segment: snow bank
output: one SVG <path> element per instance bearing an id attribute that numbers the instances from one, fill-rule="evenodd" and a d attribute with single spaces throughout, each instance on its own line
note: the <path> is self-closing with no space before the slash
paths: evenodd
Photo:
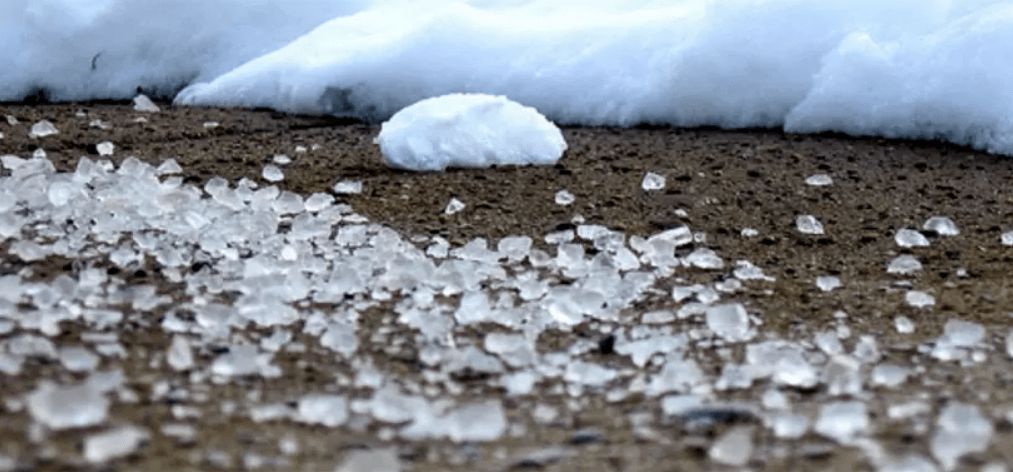
<path id="1" fill-rule="evenodd" d="M 426 171 L 442 170 L 448 167 L 486 167 L 494 165 L 552 164 L 560 158 L 567 146 L 559 129 L 533 108 L 523 106 L 504 97 L 479 94 L 453 94 L 423 100 L 400 111 L 381 126 L 381 131 L 375 141 L 380 147 L 386 163 L 391 166 L 404 169 Z"/>
<path id="2" fill-rule="evenodd" d="M 0 94 L 0 101 L 16 101 L 42 91 L 50 100 L 127 99 L 136 95 L 139 87 L 150 95 L 171 97 L 183 87 L 192 83 L 209 81 L 250 60 L 281 47 L 331 18 L 352 13 L 368 6 L 368 0 L 3 0 L 0 4 Z"/>
<path id="3" fill-rule="evenodd" d="M 150 93 L 171 93 L 187 85 L 175 98 L 176 104 L 264 107 L 295 113 L 332 114 L 381 121 L 418 100 L 453 93 L 499 94 L 538 110 L 557 123 L 626 126 L 645 122 L 680 126 L 781 127 L 796 133 L 827 130 L 896 137 L 937 138 L 1013 155 L 1013 84 L 1007 51 L 1013 50 L 1013 0 L 661 0 L 604 0 L 589 9 L 584 3 L 567 0 L 401 1 L 223 0 L 209 4 L 192 0 L 12 0 L 0 7 L 0 84 L 0 100 L 15 100 L 43 88 L 55 99 L 127 98 L 140 86 Z"/>

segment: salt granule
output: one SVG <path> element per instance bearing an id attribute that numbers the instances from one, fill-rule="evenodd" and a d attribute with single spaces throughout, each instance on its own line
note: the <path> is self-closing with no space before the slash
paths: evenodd
<path id="1" fill-rule="evenodd" d="M 35 138 L 40 138 L 60 133 L 51 121 L 45 120 L 41 120 L 31 126 L 29 136 Z"/>
<path id="2" fill-rule="evenodd" d="M 92 426 L 100 424 L 106 420 L 110 403 L 103 393 L 87 382 L 78 385 L 64 386 L 57 385 L 44 380 L 26 399 L 29 411 L 35 420 L 54 430 Z"/>
<path id="3" fill-rule="evenodd" d="M 113 155 L 115 147 L 113 143 L 109 141 L 104 141 L 96 144 L 96 150 L 100 156 L 109 156 Z"/>
<path id="4" fill-rule="evenodd" d="M 728 341 L 740 341 L 750 338 L 750 320 L 748 314 L 745 309 L 741 304 L 728 304 L 726 305 L 719 305 L 708 308 L 705 315 L 708 328 L 720 337 Z"/>
<path id="5" fill-rule="evenodd" d="M 645 191 L 654 191 L 663 190 L 666 185 L 666 178 L 659 174 L 652 172 L 647 172 L 642 179 L 641 188 Z"/>
<path id="6" fill-rule="evenodd" d="M 464 209 L 466 205 L 462 202 L 456 198 L 451 198 L 444 210 L 444 214 L 451 215 L 456 214 Z"/>
<path id="7" fill-rule="evenodd" d="M 334 472 L 401 472 L 402 468 L 398 459 L 398 455 L 394 449 L 359 450 L 358 448 L 349 452 L 341 464 Z"/>
<path id="8" fill-rule="evenodd" d="M 825 404 L 821 406 L 818 418 L 814 427 L 816 432 L 833 439 L 840 443 L 848 443 L 866 432 L 869 427 L 869 422 L 866 405 L 859 401 L 839 401 Z"/>
<path id="9" fill-rule="evenodd" d="M 363 187 L 362 181 L 352 180 L 343 180 L 336 183 L 333 187 L 334 194 L 361 194 Z"/>
<path id="10" fill-rule="evenodd" d="M 689 265 L 697 268 L 706 269 L 720 269 L 724 267 L 724 262 L 716 252 L 707 248 L 699 248 L 687 255 L 684 260 Z"/>
<path id="11" fill-rule="evenodd" d="M 822 291 L 826 292 L 831 291 L 841 286 L 841 282 L 839 278 L 832 276 L 821 276 L 816 278 L 816 283 L 817 287 Z"/>
<path id="12" fill-rule="evenodd" d="M 742 467 L 747 464 L 752 454 L 753 448 L 753 443 L 752 438 L 753 432 L 753 428 L 748 426 L 738 426 L 727 431 L 718 438 L 711 447 L 708 452 L 710 459 L 719 463 L 735 467 Z"/>
<path id="13" fill-rule="evenodd" d="M 904 254 L 897 257 L 890 261 L 886 269 L 888 273 L 899 275 L 908 275 L 922 270 L 922 265 L 913 255 Z"/>
<path id="14" fill-rule="evenodd" d="M 277 165 L 269 164 L 263 167 L 262 173 L 262 177 L 269 182 L 278 182 L 284 179 L 284 173 Z"/>
<path id="15" fill-rule="evenodd" d="M 903 248 L 922 247 L 926 247 L 930 244 L 927 238 L 919 232 L 912 229 L 904 228 L 897 231 L 895 235 L 895 241 L 897 245 Z"/>
<path id="16" fill-rule="evenodd" d="M 941 216 L 933 216 L 926 220 L 922 229 L 925 231 L 934 233 L 941 236 L 956 236 L 960 233 L 954 222 L 950 218 Z"/>
<path id="17" fill-rule="evenodd" d="M 297 410 L 297 420 L 304 423 L 315 424 L 319 424 L 328 427 L 335 427 L 343 424 L 348 420 L 347 400 L 342 396 L 327 394 L 309 394 L 299 400 Z"/>
<path id="18" fill-rule="evenodd" d="M 824 229 L 822 224 L 812 215 L 801 215 L 796 218 L 796 227 L 799 232 L 803 234 L 816 235 L 820 235 L 824 234 Z"/>
<path id="19" fill-rule="evenodd" d="M 134 106 L 135 111 L 150 113 L 159 112 L 160 108 L 145 95 L 140 93 L 139 95 L 135 96 L 133 100 Z"/>
<path id="20" fill-rule="evenodd" d="M 564 206 L 572 204 L 575 200 L 575 196 L 567 190 L 559 190 L 555 195 L 555 203 L 558 205 Z"/>
<path id="21" fill-rule="evenodd" d="M 944 407 L 937 419 L 937 429 L 930 441 L 930 449 L 932 454 L 943 466 L 947 470 L 952 470 L 957 464 L 960 458 L 969 453 L 986 451 L 991 441 L 994 429 L 991 422 L 980 413 L 977 407 L 957 402 L 953 402 Z"/>
<path id="22" fill-rule="evenodd" d="M 829 175 L 825 174 L 815 174 L 806 178 L 805 181 L 806 184 L 812 186 L 828 186 L 833 184 L 833 179 Z"/>
<path id="23" fill-rule="evenodd" d="M 141 444 L 148 439 L 149 435 L 147 431 L 135 426 L 123 426 L 112 430 L 87 436 L 84 441 L 84 456 L 87 461 L 93 463 L 103 463 L 113 459 L 124 457 L 136 451 Z"/>
<path id="24" fill-rule="evenodd" d="M 896 331 L 901 334 L 909 334 L 914 332 L 915 328 L 914 323 L 908 318 L 904 316 L 899 316 L 894 319 L 894 323 Z"/>
<path id="25" fill-rule="evenodd" d="M 926 308 L 935 305 L 935 297 L 925 292 L 921 291 L 912 290 L 905 293 L 905 299 L 908 305 L 918 308 Z"/>

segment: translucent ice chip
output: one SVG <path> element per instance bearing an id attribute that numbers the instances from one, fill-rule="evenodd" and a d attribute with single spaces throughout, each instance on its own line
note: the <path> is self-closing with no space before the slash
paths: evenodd
<path id="1" fill-rule="evenodd" d="M 1008 356 L 1013 357 L 1013 330 L 1010 330 L 1007 334 L 1005 338 L 1005 350 Z"/>
<path id="2" fill-rule="evenodd" d="M 35 138 L 40 138 L 60 133 L 51 121 L 46 120 L 42 120 L 32 125 L 28 136 Z"/>
<path id="3" fill-rule="evenodd" d="M 954 236 L 959 235 L 959 231 L 954 222 L 950 218 L 941 216 L 933 216 L 926 220 L 923 226 L 923 230 L 934 233 L 941 236 Z"/>
<path id="4" fill-rule="evenodd" d="M 209 129 L 216 128 L 220 126 L 220 123 L 216 121 L 206 121 L 202 124 L 204 129 Z"/>
<path id="5" fill-rule="evenodd" d="M 969 322 L 961 320 L 951 319 L 944 326 L 944 333 L 936 344 L 946 344 L 958 347 L 973 347 L 977 345 L 984 339 L 985 333 L 985 328 L 981 325 L 973 322 Z"/>
<path id="6" fill-rule="evenodd" d="M 806 178 L 805 181 L 806 184 L 812 186 L 828 186 L 833 184 L 833 180 L 829 175 L 825 174 L 815 174 Z"/>
<path id="7" fill-rule="evenodd" d="M 334 185 L 333 190 L 336 194 L 360 194 L 363 189 L 363 185 L 361 181 L 343 180 L 338 182 Z"/>
<path id="8" fill-rule="evenodd" d="M 156 170 L 156 175 L 178 174 L 182 172 L 182 168 L 175 159 L 168 159 L 159 165 Z"/>
<path id="9" fill-rule="evenodd" d="M 720 436 L 713 444 L 708 452 L 710 459 L 716 462 L 730 466 L 737 467 L 743 467 L 748 463 L 753 451 L 753 443 L 752 438 L 753 432 L 753 428 L 748 426 L 738 426 L 730 429 Z"/>
<path id="10" fill-rule="evenodd" d="M 104 141 L 97 144 L 96 148 L 100 156 L 109 156 L 113 155 L 115 146 L 112 142 L 108 141 Z"/>
<path id="11" fill-rule="evenodd" d="M 334 472 L 399 472 L 403 470 L 401 466 L 395 449 L 386 449 L 364 450 L 357 449 L 349 452 L 342 463 Z"/>
<path id="12" fill-rule="evenodd" d="M 555 204 L 564 206 L 569 205 L 575 202 L 575 196 L 570 192 L 566 190 L 561 190 L 555 193 Z"/>
<path id="13" fill-rule="evenodd" d="M 140 94 L 133 98 L 134 108 L 135 111 L 152 113 L 155 112 L 159 112 L 160 108 L 149 99 L 145 94 Z"/>
<path id="14" fill-rule="evenodd" d="M 532 238 L 525 236 L 508 236 L 500 240 L 497 245 L 497 251 L 500 255 L 505 257 L 512 262 L 517 262 L 524 259 L 530 252 L 533 242 Z"/>
<path id="15" fill-rule="evenodd" d="M 745 309 L 741 304 L 726 304 L 709 307 L 706 311 L 705 316 L 707 325 L 710 330 L 723 339 L 730 341 L 740 341 L 750 338 L 750 320 L 748 314 Z"/>
<path id="16" fill-rule="evenodd" d="M 826 404 L 822 406 L 815 426 L 815 432 L 831 438 L 841 443 L 848 443 L 865 433 L 869 427 L 869 422 L 866 405 L 859 401 L 840 401 Z"/>
<path id="17" fill-rule="evenodd" d="M 841 286 L 841 282 L 839 278 L 832 276 L 821 276 L 816 278 L 816 284 L 819 289 L 825 292 L 831 291 Z"/>
<path id="18" fill-rule="evenodd" d="M 170 367 L 178 371 L 186 370 L 192 368 L 194 364 L 194 358 L 191 346 L 186 337 L 177 334 L 173 337 L 166 355 L 166 360 Z"/>
<path id="19" fill-rule="evenodd" d="M 753 228 L 750 228 L 746 227 L 748 228 L 744 228 L 740 231 L 740 235 L 743 237 L 750 238 L 755 237 L 759 235 L 759 231 Z"/>
<path id="20" fill-rule="evenodd" d="M 75 197 L 82 194 L 81 188 L 73 183 L 66 181 L 54 181 L 47 190 L 47 197 L 49 201 L 53 206 L 60 207 L 64 206 Z"/>
<path id="21" fill-rule="evenodd" d="M 335 427 L 344 424 L 348 418 L 348 414 L 347 401 L 345 397 L 331 394 L 309 394 L 299 400 L 296 419 L 301 422 L 312 424 L 319 424 L 328 427 Z"/>
<path id="22" fill-rule="evenodd" d="M 600 387 L 616 378 L 617 374 L 615 370 L 594 363 L 590 363 L 582 361 L 575 361 L 568 364 L 564 374 L 563 379 L 568 382 L 589 386 Z"/>
<path id="23" fill-rule="evenodd" d="M 335 200 L 335 199 L 332 195 L 320 193 L 314 193 L 304 201 L 304 209 L 309 212 L 319 212 L 331 206 Z"/>
<path id="24" fill-rule="evenodd" d="M 6 120 L 9 125 L 14 126 L 20 123 L 19 122 L 19 121 L 15 116 L 7 114 L 5 117 Z"/>
<path id="25" fill-rule="evenodd" d="M 824 234 L 824 229 L 822 224 L 812 215 L 801 215 L 796 218 L 796 227 L 798 231 L 804 234 L 816 235 L 820 235 Z"/>
<path id="26" fill-rule="evenodd" d="M 666 395 L 661 402 L 663 414 L 667 416 L 678 416 L 695 409 L 704 406 L 704 399 L 698 395 L 686 394 Z"/>
<path id="27" fill-rule="evenodd" d="M 643 178 L 641 186 L 644 191 L 655 191 L 664 189 L 666 185 L 666 178 L 659 174 L 652 172 L 647 172 Z"/>
<path id="28" fill-rule="evenodd" d="M 931 295 L 922 291 L 911 290 L 906 293 L 905 298 L 906 302 L 911 306 L 918 308 L 926 308 L 935 305 L 936 299 Z"/>
<path id="29" fill-rule="evenodd" d="M 724 267 L 724 262 L 716 252 L 708 248 L 701 248 L 695 250 L 685 257 L 685 262 L 694 267 L 705 269 L 720 269 Z"/>
<path id="30" fill-rule="evenodd" d="M 907 379 L 911 372 L 910 369 L 898 365 L 890 364 L 881 364 L 874 367 L 870 374 L 870 382 L 874 385 L 889 387 L 896 387 L 904 383 Z"/>
<path id="31" fill-rule="evenodd" d="M 777 438 L 795 439 L 804 435 L 808 430 L 810 423 L 809 418 L 803 414 L 780 411 L 772 414 L 766 420 L 767 425 Z"/>
<path id="32" fill-rule="evenodd" d="M 450 215 L 456 214 L 464 209 L 466 205 L 462 202 L 456 198 L 451 198 L 451 199 L 446 206 L 444 212 L 445 214 Z"/>
<path id="33" fill-rule="evenodd" d="M 92 426 L 100 424 L 106 420 L 110 403 L 103 393 L 88 382 L 74 386 L 58 386 L 46 381 L 42 381 L 38 388 L 29 394 L 26 399 L 29 412 L 35 420 L 54 430 Z"/>
<path id="34" fill-rule="evenodd" d="M 908 275 L 922 270 L 922 265 L 914 256 L 905 254 L 897 257 L 890 261 L 886 269 L 889 274 Z"/>
<path id="35" fill-rule="evenodd" d="M 901 457 L 887 457 L 877 461 L 876 471 L 880 472 L 938 472 L 938 468 L 935 463 L 928 459 L 917 454 L 907 454 Z M 983 468 L 980 472 L 986 472 Z"/>
<path id="36" fill-rule="evenodd" d="M 283 154 L 277 154 L 272 157 L 272 161 L 276 164 L 280 165 L 284 165 L 288 164 L 292 162 L 291 158 L 287 155 Z"/>
<path id="37" fill-rule="evenodd" d="M 776 281 L 774 277 L 767 276 L 762 270 L 746 260 L 739 260 L 735 262 L 735 268 L 733 271 L 733 276 L 741 281 L 753 280 Z"/>
<path id="38" fill-rule="evenodd" d="M 926 247 L 930 244 L 926 237 L 919 232 L 912 229 L 904 228 L 897 231 L 895 235 L 895 241 L 897 245 L 904 248 L 919 247 Z"/>
<path id="39" fill-rule="evenodd" d="M 103 121 L 99 119 L 94 119 L 89 122 L 89 127 L 94 128 L 98 128 L 104 130 L 108 130 L 112 128 L 112 126 L 110 123 Z"/>
<path id="40" fill-rule="evenodd" d="M 84 439 L 84 456 L 87 461 L 93 463 L 103 463 L 118 458 L 128 456 L 134 452 L 147 440 L 149 435 L 147 431 L 135 426 L 121 426 L 109 431 L 90 435 Z"/>
<path id="41" fill-rule="evenodd" d="M 67 370 L 77 372 L 94 370 L 100 364 L 100 358 L 85 348 L 76 346 L 62 347 L 59 351 L 59 358 L 61 363 Z"/>
<path id="42" fill-rule="evenodd" d="M 277 166 L 272 164 L 267 164 L 263 169 L 262 173 L 262 177 L 266 180 L 270 182 L 278 182 L 284 179 L 284 174 L 282 170 Z"/>
<path id="43" fill-rule="evenodd" d="M 914 332 L 915 328 L 914 324 L 910 319 L 905 316 L 899 316 L 894 319 L 895 328 L 898 333 L 903 334 L 909 334 Z"/>
<path id="44" fill-rule="evenodd" d="M 994 428 L 990 420 L 984 417 L 975 406 L 954 402 L 944 407 L 937 420 L 937 429 L 930 441 L 930 450 L 932 454 L 947 471 L 955 468 L 960 458 L 968 453 L 983 452 L 988 448 L 992 438 Z"/>
<path id="45" fill-rule="evenodd" d="M 1013 230 L 1002 233 L 1000 239 L 1002 244 L 1008 246 L 1013 246 Z"/>
<path id="46" fill-rule="evenodd" d="M 414 423 L 401 430 L 401 436 L 407 439 L 435 438 L 446 437 L 455 442 L 480 442 L 493 441 L 500 438 L 507 430 L 507 421 L 501 401 L 497 399 L 493 399 L 467 405 L 451 411 L 442 417 L 434 418 L 419 415 Z"/>

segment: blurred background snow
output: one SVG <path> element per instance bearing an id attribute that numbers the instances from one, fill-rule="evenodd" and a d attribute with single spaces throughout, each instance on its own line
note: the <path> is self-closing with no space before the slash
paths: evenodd
<path id="1" fill-rule="evenodd" d="M 189 105 L 270 107 L 285 112 L 342 115 L 378 121 L 421 99 L 456 92 L 497 93 L 536 109 L 560 124 L 628 126 L 640 123 L 672 124 L 677 126 L 780 127 L 792 132 L 838 131 L 858 135 L 937 139 L 1013 155 L 1013 67 L 1007 59 L 1013 47 L 1013 2 L 981 0 L 739 0 L 603 1 L 591 8 L 574 1 L 372 2 L 368 1 L 282 0 L 8 0 L 0 8 L 0 100 L 13 101 L 43 92 L 50 100 L 126 99 L 141 90 Z"/>

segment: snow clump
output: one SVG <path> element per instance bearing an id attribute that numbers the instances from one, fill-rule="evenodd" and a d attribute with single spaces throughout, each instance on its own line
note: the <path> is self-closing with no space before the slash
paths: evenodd
<path id="1" fill-rule="evenodd" d="M 437 171 L 452 167 L 485 167 L 496 165 L 555 164 L 568 147 L 559 129 L 536 110 L 511 101 L 505 97 L 480 94 L 451 94 L 420 101 L 400 111 L 382 125 L 380 133 L 373 141 L 380 146 L 385 163 L 396 168 L 420 171 Z"/>

